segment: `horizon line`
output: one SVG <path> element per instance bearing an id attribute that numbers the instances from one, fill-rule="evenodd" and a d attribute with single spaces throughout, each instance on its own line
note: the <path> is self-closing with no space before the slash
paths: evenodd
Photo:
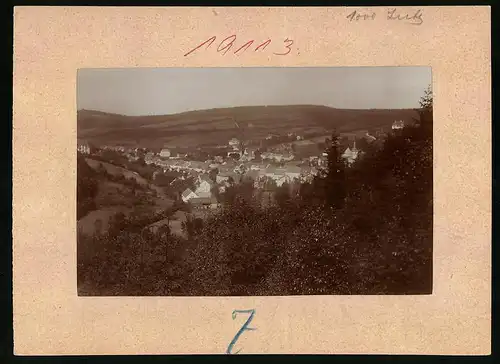
<path id="1" fill-rule="evenodd" d="M 334 107 L 328 106 L 321 104 L 276 104 L 268 105 L 257 104 L 253 105 L 247 105 L 227 107 L 219 107 L 200 109 L 196 109 L 173 113 L 149 114 L 124 114 L 115 112 L 96 109 L 92 109 L 84 108 L 78 109 L 77 107 L 77 112 L 84 111 L 97 112 L 127 117 L 138 117 L 161 116 L 171 116 L 184 114 L 193 112 L 214 110 L 229 109 L 241 108 L 264 107 L 273 107 L 308 106 L 323 107 L 331 109 L 342 110 L 353 110 L 357 111 L 366 110 L 417 110 L 421 108 L 419 107 L 388 108 L 348 108 Z"/>

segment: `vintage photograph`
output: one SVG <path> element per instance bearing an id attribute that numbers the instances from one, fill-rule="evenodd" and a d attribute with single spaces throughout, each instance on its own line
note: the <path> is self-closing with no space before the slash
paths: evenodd
<path id="1" fill-rule="evenodd" d="M 433 108 L 431 67 L 355 67 L 157 68 L 79 69 L 77 77 L 77 286 L 79 296 L 280 296 L 303 295 L 396 295 L 432 293 L 433 212 Z"/>

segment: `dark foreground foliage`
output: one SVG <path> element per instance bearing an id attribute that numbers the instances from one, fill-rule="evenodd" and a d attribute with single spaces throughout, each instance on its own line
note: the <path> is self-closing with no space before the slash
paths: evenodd
<path id="1" fill-rule="evenodd" d="M 189 296 L 248 295 L 357 294 L 423 294 L 432 292 L 432 102 L 423 100 L 420 121 L 388 137 L 380 148 L 367 147 L 362 158 L 350 168 L 346 168 L 340 157 L 336 137 L 332 138 L 328 159 L 328 168 L 311 183 L 294 190 L 285 187 L 278 189 L 274 203 L 264 205 L 249 183 L 244 183 L 228 192 L 221 210 L 203 219 L 188 219 L 184 225 L 185 238 L 173 235 L 167 226 L 152 232 L 143 227 L 160 218 L 169 218 L 175 211 L 174 207 L 160 216 L 115 216 L 108 231 L 90 236 L 80 235 L 78 241 L 78 282 L 80 294 L 101 295 L 185 295 Z M 86 195 L 82 188 L 81 201 L 91 206 L 93 184 L 87 179 L 83 181 L 92 187 Z"/>

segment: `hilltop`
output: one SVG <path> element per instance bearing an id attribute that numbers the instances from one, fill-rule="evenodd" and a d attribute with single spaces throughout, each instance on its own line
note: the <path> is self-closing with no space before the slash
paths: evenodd
<path id="1" fill-rule="evenodd" d="M 288 106 L 251 106 L 200 110 L 168 115 L 140 116 L 129 116 L 90 110 L 79 110 L 77 117 L 77 130 L 79 139 L 84 139 L 97 145 L 137 145 L 143 147 L 160 147 L 166 144 L 173 146 L 192 146 L 216 144 L 226 144 L 227 140 L 238 135 L 236 121 L 241 128 L 245 129 L 246 137 L 254 139 L 263 138 L 270 133 L 283 134 L 293 132 L 303 135 L 317 136 L 328 135 L 334 127 L 340 132 L 348 133 L 363 130 L 389 129 L 395 119 L 410 122 L 418 115 L 415 109 L 370 109 L 366 110 L 340 109 L 315 105 L 290 105 Z"/>

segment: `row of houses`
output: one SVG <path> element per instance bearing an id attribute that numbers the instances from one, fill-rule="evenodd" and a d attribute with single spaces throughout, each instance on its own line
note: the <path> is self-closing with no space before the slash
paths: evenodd
<path id="1" fill-rule="evenodd" d="M 91 146 L 90 142 L 79 140 L 77 144 L 77 150 L 84 154 L 90 154 L 94 151 L 104 150 L 108 150 L 122 153 L 128 157 L 137 157 L 138 152 L 145 149 L 143 148 L 133 147 L 117 146 L 113 146 L 103 145 L 98 148 Z"/>
<path id="2" fill-rule="evenodd" d="M 83 154 L 89 155 L 91 152 L 91 148 L 89 144 L 85 142 L 79 142 L 77 145 L 77 151 Z"/>
<path id="3" fill-rule="evenodd" d="M 266 152 L 261 154 L 261 158 L 264 160 L 272 160 L 278 162 L 286 162 L 291 161 L 296 157 L 292 154 L 290 153 L 280 153 Z"/>
<path id="4" fill-rule="evenodd" d="M 206 174 L 200 174 L 195 182 L 195 189 L 188 188 L 182 192 L 181 197 L 184 202 L 192 204 L 196 206 L 207 206 L 211 208 L 217 207 L 217 201 L 213 194 L 215 187 L 219 193 L 224 193 L 229 186 L 240 183 L 245 178 L 251 178 L 254 182 L 254 187 L 258 188 L 262 188 L 267 180 L 273 180 L 278 187 L 286 183 L 291 183 L 295 181 L 308 182 L 318 173 L 317 169 L 310 167 L 289 166 L 280 168 L 268 166 L 261 170 L 249 170 L 244 174 L 239 174 L 232 172 L 225 172 L 217 174 L 214 181 Z"/>
<path id="5" fill-rule="evenodd" d="M 286 136 L 295 140 L 302 140 L 304 139 L 303 136 L 297 134 L 292 132 L 289 132 Z M 269 141 L 270 140 L 277 139 L 281 137 L 281 135 L 275 134 L 268 134 L 265 139 Z"/>

